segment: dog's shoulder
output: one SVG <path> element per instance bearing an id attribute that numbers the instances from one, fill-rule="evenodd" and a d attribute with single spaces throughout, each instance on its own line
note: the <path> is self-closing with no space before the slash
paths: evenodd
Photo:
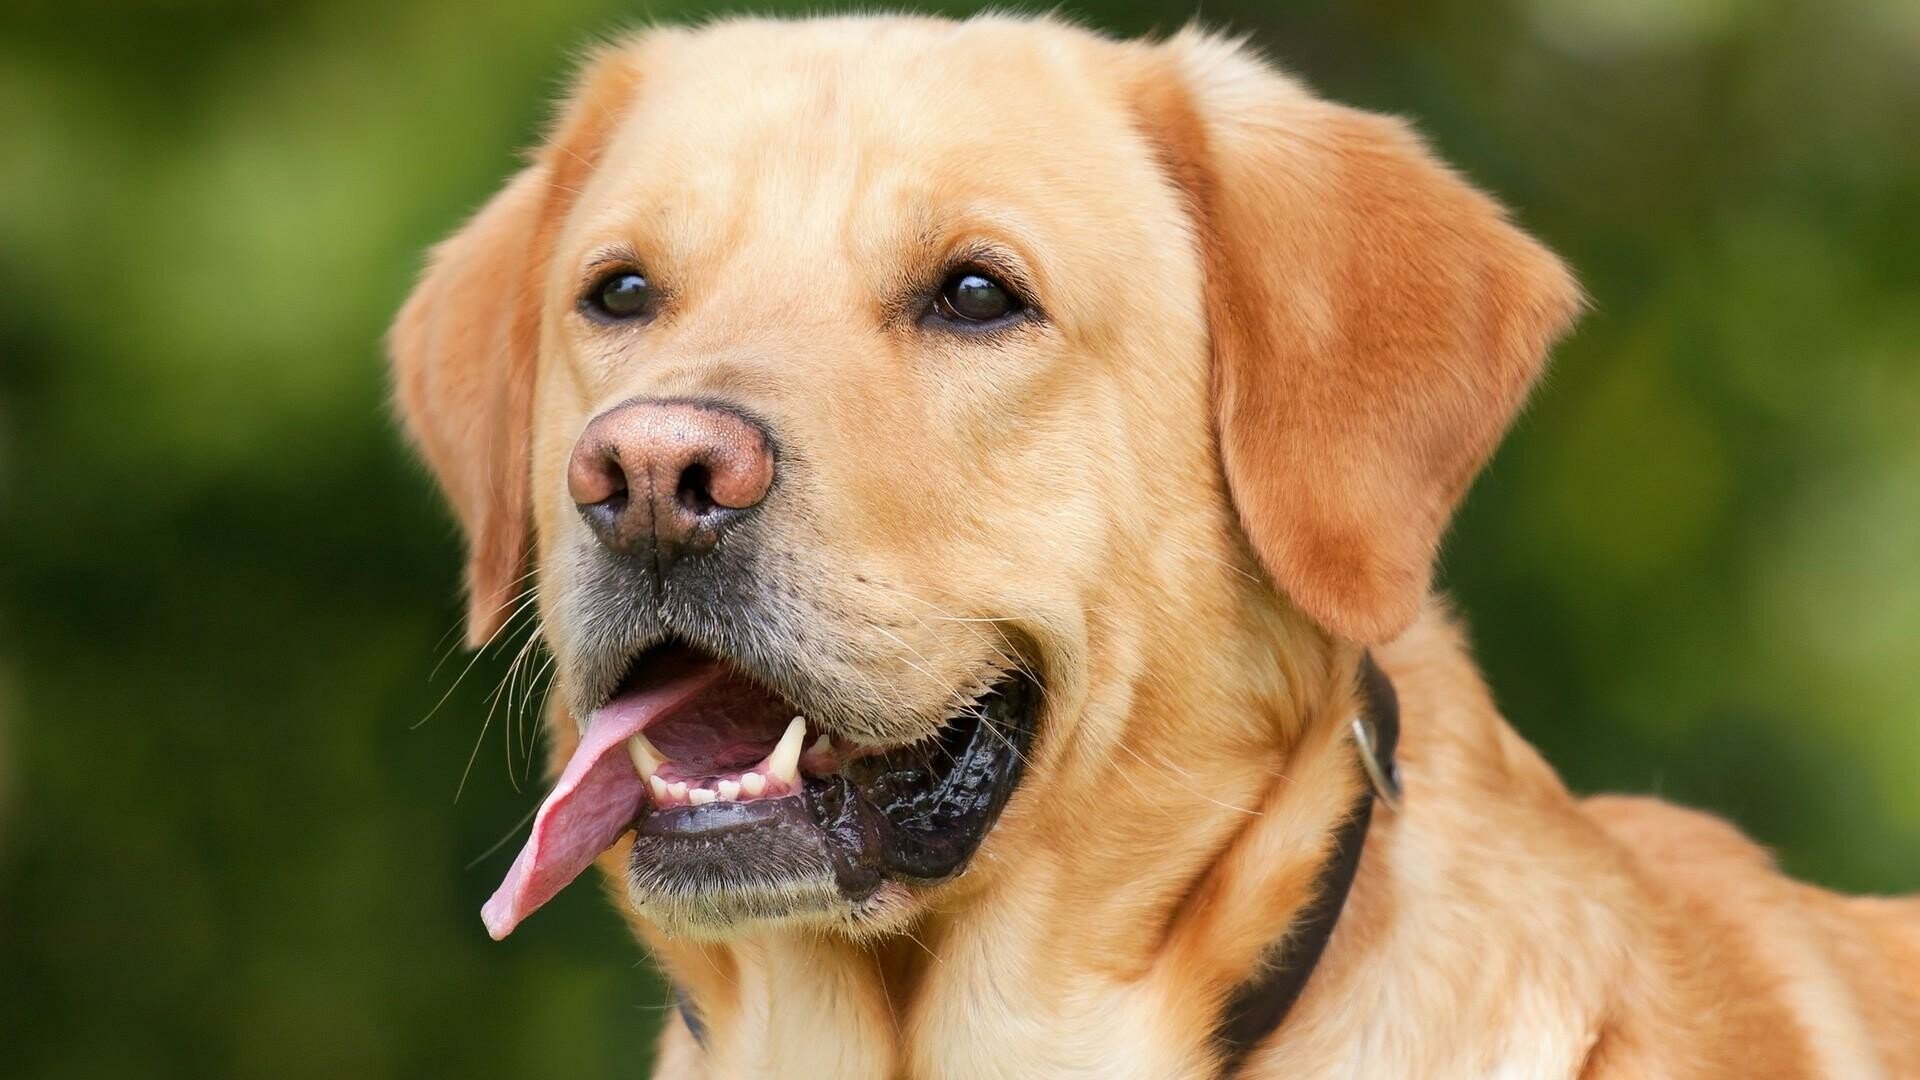
<path id="1" fill-rule="evenodd" d="M 1766 1055 L 1774 1060 L 1805 1060 L 1812 1075 L 1878 1077 L 1920 1074 L 1920 991 L 1911 974 L 1920 968 L 1920 900 L 1847 898 L 1785 877 L 1768 851 L 1721 818 L 1651 798 L 1610 795 L 1582 800 L 1580 809 L 1625 851 L 1650 899 L 1646 912 L 1655 923 L 1651 939 L 1695 959 L 1678 984 L 1718 1016 L 1759 1018 L 1772 1007 L 1782 1009 L 1780 1025 L 1752 1023 L 1739 1037 L 1745 1042 L 1777 1047 Z"/>

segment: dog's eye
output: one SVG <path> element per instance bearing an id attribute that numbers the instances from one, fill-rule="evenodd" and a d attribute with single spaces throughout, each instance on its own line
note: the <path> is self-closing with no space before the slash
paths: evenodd
<path id="1" fill-rule="evenodd" d="M 942 319 L 957 323 L 984 324 L 1001 322 L 1021 313 L 1025 307 L 1007 285 L 976 269 L 963 269 L 949 276 L 939 289 L 933 304 L 934 312 Z"/>
<path id="2" fill-rule="evenodd" d="M 633 270 L 621 270 L 608 275 L 595 284 L 584 299 L 591 313 L 606 319 L 623 321 L 644 317 L 651 314 L 655 305 L 655 291 L 645 276 Z"/>

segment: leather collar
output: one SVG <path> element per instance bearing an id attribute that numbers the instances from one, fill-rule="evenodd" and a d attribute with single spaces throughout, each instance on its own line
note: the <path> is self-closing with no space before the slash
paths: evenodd
<path id="1" fill-rule="evenodd" d="M 1399 734 L 1398 698 L 1393 685 L 1369 654 L 1364 654 L 1359 671 L 1361 708 L 1353 723 L 1356 746 L 1369 780 L 1350 815 L 1336 834 L 1333 854 L 1317 877 L 1314 897 L 1299 914 L 1293 928 L 1274 948 L 1258 972 L 1236 989 L 1213 1036 L 1220 1053 L 1222 1080 L 1236 1076 L 1256 1046 L 1280 1027 L 1307 984 L 1331 937 L 1357 872 L 1376 800 L 1397 810 L 1401 792 L 1395 756 Z"/>

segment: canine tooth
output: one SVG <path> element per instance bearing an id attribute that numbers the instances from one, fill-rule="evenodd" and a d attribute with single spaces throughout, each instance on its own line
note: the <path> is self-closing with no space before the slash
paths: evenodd
<path id="1" fill-rule="evenodd" d="M 813 745 L 809 748 L 808 753 L 814 755 L 824 755 L 832 753 L 832 745 L 830 737 L 823 732 L 818 737 Z"/>
<path id="2" fill-rule="evenodd" d="M 688 785 L 684 782 L 673 782 L 668 787 L 669 793 L 674 800 L 685 800 L 688 796 Z"/>
<path id="3" fill-rule="evenodd" d="M 765 775 L 757 771 L 749 771 L 741 776 L 739 787 L 740 791 L 749 797 L 758 797 L 764 793 L 766 786 L 767 779 Z"/>
<path id="4" fill-rule="evenodd" d="M 656 775 L 648 778 L 648 783 L 654 799 L 657 804 L 666 802 L 669 797 L 669 789 L 667 783 Z"/>
<path id="5" fill-rule="evenodd" d="M 737 801 L 742 789 L 742 783 L 732 780 L 721 780 L 716 786 L 719 799 L 723 801 Z"/>
<path id="6" fill-rule="evenodd" d="M 795 716 L 767 760 L 767 771 L 770 779 L 779 780 L 791 786 L 797 783 L 798 777 L 797 768 L 805 733 L 805 717 Z"/>
<path id="7" fill-rule="evenodd" d="M 717 797 L 713 790 L 705 788 L 694 788 L 688 792 L 688 801 L 695 806 L 705 805 L 714 802 Z"/>
<path id="8" fill-rule="evenodd" d="M 652 780 L 664 758 L 643 733 L 636 733 L 627 740 L 628 753 L 640 776 L 644 779 Z"/>

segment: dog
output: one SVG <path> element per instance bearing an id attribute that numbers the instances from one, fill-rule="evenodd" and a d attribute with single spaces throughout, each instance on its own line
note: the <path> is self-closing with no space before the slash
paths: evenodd
<path id="1" fill-rule="evenodd" d="M 1239 42 L 1192 28 L 1160 41 L 1115 41 L 1053 18 L 854 17 L 651 29 L 593 53 L 526 168 L 435 253 L 390 333 L 398 408 L 468 537 L 468 643 L 486 643 L 529 590 L 555 664 L 553 787 L 484 922 L 498 939 L 596 861 L 676 992 L 656 1054 L 656 1077 L 1920 1077 L 1920 900 L 1844 898 L 1784 879 L 1760 849 L 1717 820 L 1642 798 L 1577 799 L 1498 715 L 1430 575 L 1449 517 L 1585 302 L 1564 266 L 1396 120 L 1322 101 Z"/>

